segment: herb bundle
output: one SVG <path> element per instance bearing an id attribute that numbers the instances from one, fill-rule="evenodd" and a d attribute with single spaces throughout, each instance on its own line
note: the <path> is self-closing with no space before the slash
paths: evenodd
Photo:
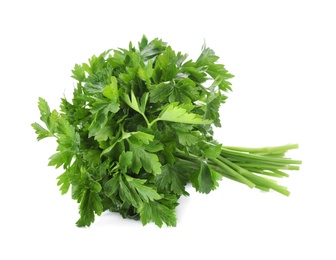
<path id="1" fill-rule="evenodd" d="M 125 218 L 140 219 L 143 225 L 153 221 L 159 228 L 164 224 L 171 227 L 176 225 L 175 209 L 181 196 L 187 196 L 186 186 L 189 182 L 199 192 L 207 194 L 218 187 L 219 181 L 224 177 L 264 191 L 273 190 L 285 195 L 289 195 L 287 188 L 278 184 L 272 177 L 285 177 L 289 175 L 283 170 L 298 170 L 301 161 L 284 158 L 286 152 L 298 146 L 293 144 L 276 147 L 254 148 L 228 147 L 217 142 L 213 137 L 213 126 L 220 127 L 219 108 L 227 100 L 226 92 L 231 90 L 229 79 L 233 77 L 218 61 L 219 57 L 209 48 L 203 46 L 200 56 L 194 61 L 188 59 L 187 55 L 175 51 L 159 38 L 150 41 L 144 36 L 135 48 L 131 42 L 128 49 L 109 50 L 91 58 L 88 63 L 76 64 L 73 70 L 73 78 L 77 81 L 72 100 L 61 98 L 60 111 L 52 110 L 43 98 L 39 98 L 38 106 L 44 127 L 37 123 L 31 124 L 36 132 L 38 140 L 48 137 L 55 137 L 57 141 L 57 152 L 50 157 L 49 166 L 61 167 L 65 170 L 58 178 L 58 184 L 63 195 L 71 189 L 72 198 L 79 203 L 79 219 L 76 224 L 80 226 L 90 226 L 96 216 L 107 210 L 118 212 Z"/>

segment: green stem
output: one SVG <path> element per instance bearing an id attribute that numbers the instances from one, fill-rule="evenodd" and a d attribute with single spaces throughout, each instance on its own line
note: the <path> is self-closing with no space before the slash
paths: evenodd
<path id="1" fill-rule="evenodd" d="M 221 162 L 220 160 L 216 159 L 211 159 L 212 163 L 213 162 L 220 167 L 226 172 L 234 177 L 241 182 L 245 184 L 249 187 L 251 188 L 255 187 L 255 184 L 237 172 L 233 169 L 231 168 L 227 165 Z"/>
<path id="2" fill-rule="evenodd" d="M 243 168 L 236 164 L 225 158 L 220 156 L 218 159 L 222 162 L 226 164 L 227 165 L 228 165 L 232 168 L 236 170 L 240 173 L 244 172 L 245 171 L 247 170 Z"/>
<path id="3" fill-rule="evenodd" d="M 158 121 L 159 121 L 159 118 L 156 118 L 158 119 L 154 119 L 152 122 L 148 123 L 150 122 L 147 120 L 146 121 L 148 125 L 148 128 L 151 128 L 153 125 L 154 124 Z"/>
<path id="4" fill-rule="evenodd" d="M 227 156 L 238 159 L 242 159 L 242 158 L 247 161 L 252 161 L 262 162 L 266 162 L 274 164 L 299 164 L 303 163 L 299 160 L 294 160 L 286 158 L 270 157 L 263 155 L 254 154 L 246 153 L 239 151 L 230 150 L 223 147 L 222 146 L 222 150 L 221 154 L 227 157 Z"/>
<path id="5" fill-rule="evenodd" d="M 299 166 L 295 165 L 281 164 L 276 165 L 261 163 L 256 162 L 254 163 L 248 162 L 244 162 L 236 161 L 235 163 L 241 167 L 244 168 L 249 168 L 247 169 L 254 168 L 264 169 L 273 170 L 299 170 Z"/>
<path id="6" fill-rule="evenodd" d="M 148 128 L 151 128 L 152 125 L 147 118 L 144 113 L 139 113 L 142 115 L 146 122 Z"/>
<path id="7" fill-rule="evenodd" d="M 267 179 L 263 177 L 252 174 L 254 173 L 247 172 L 243 174 L 244 176 L 253 182 L 258 186 L 268 187 L 284 195 L 289 196 L 290 194 L 290 192 L 286 189 L 288 188 L 279 185 L 275 182 Z"/>
<path id="8" fill-rule="evenodd" d="M 221 146 L 225 149 L 243 152 L 254 153 L 270 154 L 283 153 L 291 149 L 296 149 L 298 148 L 298 144 L 287 144 L 287 145 L 271 147 L 252 148 L 244 147 L 225 146 Z"/>

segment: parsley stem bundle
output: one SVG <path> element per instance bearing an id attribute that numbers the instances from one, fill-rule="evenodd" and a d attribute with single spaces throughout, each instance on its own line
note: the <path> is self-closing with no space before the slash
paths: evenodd
<path id="1" fill-rule="evenodd" d="M 297 144 L 290 144 L 285 146 L 258 148 L 228 147 L 222 146 L 220 156 L 207 160 L 210 167 L 225 177 L 239 182 L 244 184 L 251 188 L 258 188 L 264 191 L 268 191 L 272 189 L 284 195 L 289 195 L 289 192 L 286 187 L 278 185 L 274 180 L 259 176 L 262 175 L 280 178 L 289 176 L 280 169 L 293 170 L 297 170 L 300 168 L 296 165 L 301 164 L 301 161 L 284 158 L 282 156 L 287 150 L 298 148 Z M 192 160 L 196 161 L 199 159 L 192 155 L 186 155 L 182 152 L 179 153 L 180 158 L 185 160 L 185 163 L 192 161 Z M 193 165 L 197 168 L 197 162 Z"/>
<path id="2" fill-rule="evenodd" d="M 231 90 L 231 84 L 228 80 L 233 77 L 218 60 L 212 49 L 204 46 L 196 61 L 189 60 L 187 55 L 175 51 L 159 38 L 150 41 L 144 36 L 138 44 L 137 48 L 130 42 L 128 49 L 109 50 L 91 58 L 88 63 L 76 64 L 73 71 L 73 78 L 77 81 L 72 100 L 61 98 L 60 111 L 51 110 L 45 99 L 39 98 L 38 106 L 44 126 L 37 123 L 32 124 L 39 140 L 49 137 L 57 138 L 57 152 L 50 157 L 49 166 L 62 167 L 64 171 L 58 178 L 58 184 L 63 195 L 71 189 L 72 198 L 78 202 L 80 217 L 76 224 L 80 226 L 90 226 L 98 215 L 107 210 L 120 213 L 125 218 L 140 219 L 143 225 L 153 221 L 159 228 L 164 224 L 171 227 L 176 225 L 175 209 L 181 196 L 187 196 L 186 186 L 189 182 L 199 192 L 206 194 L 216 189 L 223 177 L 239 182 L 249 187 L 267 191 L 273 190 L 285 195 L 289 195 L 287 188 L 278 184 L 274 178 L 288 177 L 287 170 L 298 170 L 302 161 L 285 158 L 287 150 L 299 148 L 296 144 L 273 147 L 251 148 L 225 146 L 217 142 L 213 137 L 213 126 L 220 127 L 219 108 L 227 98 L 225 93 Z"/>

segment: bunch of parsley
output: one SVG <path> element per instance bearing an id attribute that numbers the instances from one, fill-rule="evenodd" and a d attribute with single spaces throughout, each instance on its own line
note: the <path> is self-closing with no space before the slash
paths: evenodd
<path id="1" fill-rule="evenodd" d="M 45 100 L 40 97 L 38 105 L 45 128 L 37 123 L 31 124 L 36 132 L 38 140 L 48 137 L 55 137 L 58 143 L 57 152 L 50 157 L 49 165 L 57 168 L 62 166 L 65 172 L 57 178 L 62 194 L 66 194 L 71 186 L 72 198 L 78 202 L 80 217 L 76 224 L 80 226 L 90 226 L 96 216 L 107 210 L 118 212 L 125 218 L 140 219 L 143 225 L 152 221 L 160 228 L 164 223 L 168 226 L 176 226 L 175 208 L 181 195 L 187 196 L 186 186 L 189 182 L 198 192 L 209 193 L 218 186 L 218 181 L 223 177 L 266 191 L 274 190 L 285 195 L 289 195 L 287 188 L 279 185 L 271 177 L 289 176 L 282 170 L 297 170 L 301 161 L 284 158 L 285 152 L 298 146 L 288 145 L 278 147 L 256 148 L 226 147 L 213 139 L 213 126 L 220 127 L 219 109 L 228 97 L 224 94 L 231 89 L 229 79 L 233 77 L 222 64 L 217 63 L 219 57 L 209 48 L 203 46 L 200 56 L 195 61 L 187 59 L 187 55 L 175 51 L 159 38 L 150 41 L 144 36 L 136 48 L 130 43 L 128 49 L 110 50 L 89 59 L 88 63 L 76 64 L 73 71 L 73 77 L 77 82 L 71 103 L 65 98 L 61 98 L 60 111 L 51 110 Z"/>

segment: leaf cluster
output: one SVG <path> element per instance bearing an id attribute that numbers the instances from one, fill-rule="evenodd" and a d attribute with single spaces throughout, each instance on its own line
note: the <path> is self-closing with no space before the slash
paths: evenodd
<path id="1" fill-rule="evenodd" d="M 198 58 L 194 62 L 185 54 L 177 52 L 159 38 L 150 41 L 144 36 L 135 48 L 131 42 L 127 49 L 108 50 L 97 56 L 92 56 L 87 63 L 76 64 L 72 71 L 76 84 L 71 101 L 62 97 L 59 111 L 50 109 L 48 104 L 43 98 L 39 98 L 38 106 L 43 124 L 32 123 L 39 140 L 49 137 L 55 137 L 58 144 L 56 153 L 50 157 L 49 166 L 62 167 L 64 172 L 57 179 L 62 195 L 71 190 L 72 198 L 79 203 L 79 215 L 78 226 L 90 226 L 96 216 L 107 210 L 118 212 L 125 218 L 140 219 L 143 225 L 152 221 L 160 228 L 164 223 L 169 226 L 176 226 L 176 216 L 175 211 L 180 196 L 187 196 L 186 186 L 189 182 L 199 192 L 208 193 L 218 187 L 218 181 L 224 176 L 251 186 L 255 185 L 255 180 L 247 176 L 243 177 L 236 172 L 237 162 L 244 163 L 245 155 L 237 161 L 237 156 L 231 154 L 213 139 L 213 126 L 220 127 L 219 109 L 226 99 L 225 92 L 231 90 L 229 79 L 233 77 L 218 60 L 213 50 L 204 45 Z M 259 188 L 269 188 L 266 184 L 260 183 Z"/>

